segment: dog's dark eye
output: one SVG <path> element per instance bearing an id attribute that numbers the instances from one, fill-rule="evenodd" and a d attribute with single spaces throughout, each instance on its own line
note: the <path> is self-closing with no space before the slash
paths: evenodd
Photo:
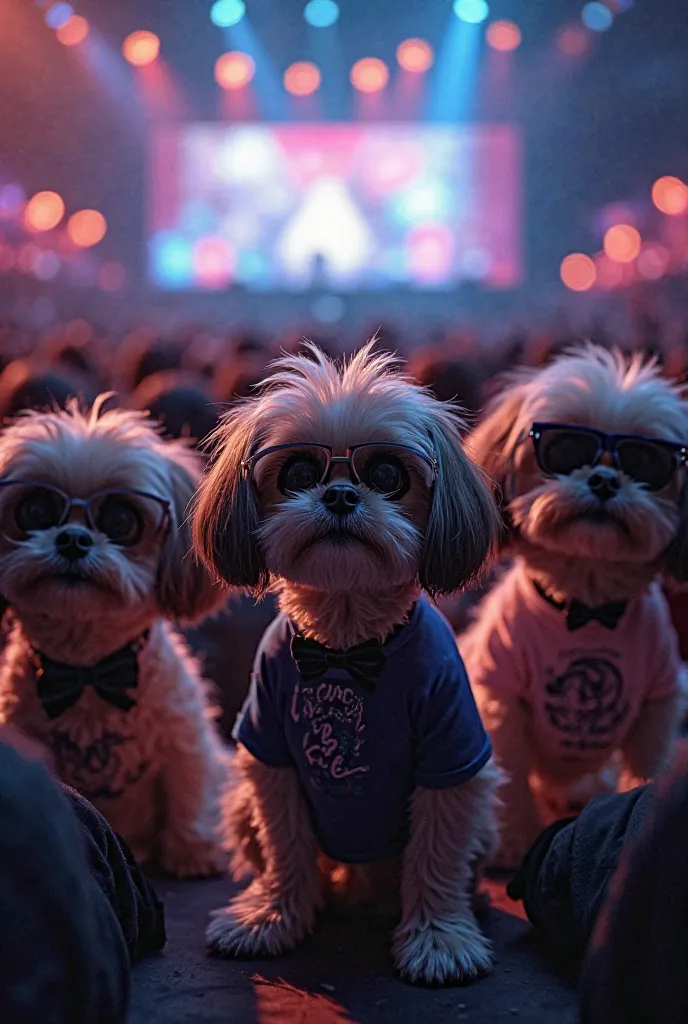
<path id="1" fill-rule="evenodd" d="M 288 461 L 283 467 L 279 475 L 278 485 L 282 493 L 299 492 L 311 489 L 317 485 L 321 477 L 322 473 L 316 461 L 309 457 L 299 454 Z"/>
<path id="2" fill-rule="evenodd" d="M 20 500 L 15 509 L 14 515 L 16 524 L 21 532 L 26 533 L 34 531 L 49 529 L 59 524 L 64 510 L 63 503 L 59 495 L 46 488 L 35 488 L 30 491 Z"/>
<path id="3" fill-rule="evenodd" d="M 374 456 L 367 464 L 361 476 L 362 480 L 373 490 L 385 495 L 398 495 L 408 489 L 409 483 L 408 474 L 401 464 L 393 456 Z"/>
<path id="4" fill-rule="evenodd" d="M 130 546 L 137 543 L 142 533 L 142 521 L 139 512 L 130 502 L 125 499 L 113 496 L 105 499 L 98 512 L 96 524 L 97 528 L 115 543 L 124 546 Z"/>

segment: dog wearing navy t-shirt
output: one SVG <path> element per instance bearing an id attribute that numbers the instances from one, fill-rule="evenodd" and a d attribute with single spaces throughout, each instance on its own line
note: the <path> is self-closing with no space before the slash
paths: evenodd
<path id="1" fill-rule="evenodd" d="M 213 917 L 206 934 L 211 951 L 228 956 L 275 954 L 288 950 L 312 930 L 317 910 L 328 896 L 358 902 L 395 896 L 400 918 L 394 934 L 393 959 L 402 976 L 419 983 L 467 983 L 490 968 L 491 950 L 474 917 L 472 899 L 475 869 L 495 845 L 497 792 L 500 782 L 451 629 L 426 595 L 451 594 L 477 575 L 493 546 L 499 519 L 488 487 L 461 447 L 462 420 L 455 406 L 441 403 L 401 373 L 392 356 L 374 353 L 371 343 L 346 363 L 336 364 L 312 346 L 307 354 L 279 360 L 255 397 L 233 407 L 218 430 L 215 451 L 194 510 L 195 546 L 203 562 L 230 586 L 278 594 L 280 614 L 266 632 L 256 656 L 250 692 L 235 729 L 237 782 L 228 812 L 235 839 L 235 875 L 250 867 L 255 875 L 249 886 Z"/>

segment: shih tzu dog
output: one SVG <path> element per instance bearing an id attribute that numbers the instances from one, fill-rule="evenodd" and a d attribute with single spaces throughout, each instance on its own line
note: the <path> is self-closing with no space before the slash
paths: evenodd
<path id="1" fill-rule="evenodd" d="M 506 868 L 516 865 L 542 825 L 582 803 L 604 784 L 628 788 L 652 777 L 665 763 L 677 725 L 681 669 L 676 638 L 657 578 L 666 568 L 682 575 L 686 564 L 682 509 L 685 496 L 688 419 L 680 391 L 661 376 L 655 365 L 589 345 L 569 352 L 544 369 L 513 374 L 468 442 L 468 449 L 499 485 L 512 564 L 479 608 L 476 620 L 459 642 L 480 711 L 493 742 L 496 759 L 510 779 L 503 792 L 502 844 L 496 861 Z"/>
<path id="2" fill-rule="evenodd" d="M 102 399 L 87 413 L 72 404 L 66 412 L 24 414 L 0 433 L 0 590 L 12 624 L 0 667 L 0 718 L 49 748 L 59 777 L 88 797 L 126 839 L 140 860 L 155 858 L 164 870 L 179 877 L 214 874 L 224 868 L 218 827 L 229 762 L 213 723 L 214 713 L 194 662 L 168 620 L 199 618 L 218 601 L 218 589 L 190 553 L 190 532 L 185 513 L 200 474 L 197 456 L 178 442 L 165 442 L 142 414 L 115 410 L 102 412 Z"/>
<path id="3" fill-rule="evenodd" d="M 495 841 L 495 794 L 499 779 L 451 630 L 420 589 L 432 594 L 454 592 L 479 571 L 496 538 L 497 512 L 485 482 L 462 451 L 457 410 L 439 402 L 394 369 L 392 356 L 373 354 L 370 344 L 340 367 L 313 346 L 308 353 L 280 360 L 256 396 L 234 407 L 218 430 L 216 453 L 200 489 L 194 516 L 194 541 L 201 558 L 227 583 L 261 593 L 270 587 L 278 593 L 281 613 L 265 633 L 256 658 L 250 693 L 236 727 L 238 783 L 230 807 L 236 848 L 235 869 L 250 865 L 257 875 L 248 887 L 215 915 L 206 934 L 211 950 L 224 955 L 277 954 L 292 947 L 311 930 L 325 894 L 361 901 L 392 889 L 402 915 L 394 936 L 393 957 L 400 972 L 410 980 L 439 983 L 471 980 L 490 967 L 490 948 L 475 919 L 470 895 L 474 866 Z"/>

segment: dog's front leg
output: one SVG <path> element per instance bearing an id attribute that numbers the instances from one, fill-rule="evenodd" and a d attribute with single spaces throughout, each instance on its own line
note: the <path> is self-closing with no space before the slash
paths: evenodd
<path id="1" fill-rule="evenodd" d="M 254 797 L 253 825 L 260 848 L 264 870 L 227 907 L 215 912 L 206 932 L 209 947 L 213 952 L 227 956 L 245 956 L 276 955 L 291 949 L 312 930 L 316 912 L 322 901 L 321 883 L 317 859 L 317 846 L 299 779 L 294 769 L 269 767 L 251 756 L 241 747 L 239 762 L 243 778 L 240 785 L 252 785 Z"/>
<path id="2" fill-rule="evenodd" d="M 491 946 L 479 929 L 472 908 L 472 874 L 474 862 L 483 855 L 496 830 L 496 795 L 501 779 L 498 770 L 491 761 L 476 777 L 452 788 L 440 790 L 417 788 L 412 798 L 412 831 L 404 856 L 402 880 L 402 919 L 394 934 L 393 957 L 399 972 L 410 981 L 429 984 L 467 983 L 488 971 L 492 963 Z"/>

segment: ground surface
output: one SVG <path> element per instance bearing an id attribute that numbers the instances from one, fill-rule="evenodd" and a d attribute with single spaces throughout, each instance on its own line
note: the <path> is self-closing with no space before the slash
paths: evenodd
<path id="1" fill-rule="evenodd" d="M 493 902 L 484 926 L 495 946 L 498 961 L 493 975 L 465 988 L 430 990 L 407 986 L 395 976 L 389 957 L 386 927 L 382 922 L 325 916 L 311 939 L 292 954 L 276 960 L 241 962 L 208 958 L 204 952 L 204 931 L 209 911 L 224 904 L 230 887 L 226 879 L 203 882 L 160 882 L 157 887 L 166 904 L 168 943 L 163 954 L 139 966 L 135 972 L 130 1024 L 233 1024 L 444 1024 L 460 1020 L 473 1024 L 500 1024 L 507 1021 L 531 1024 L 577 1024 L 574 982 L 547 963 L 528 924 L 520 918 L 521 908 L 504 897 L 502 885 L 491 883 Z"/>

